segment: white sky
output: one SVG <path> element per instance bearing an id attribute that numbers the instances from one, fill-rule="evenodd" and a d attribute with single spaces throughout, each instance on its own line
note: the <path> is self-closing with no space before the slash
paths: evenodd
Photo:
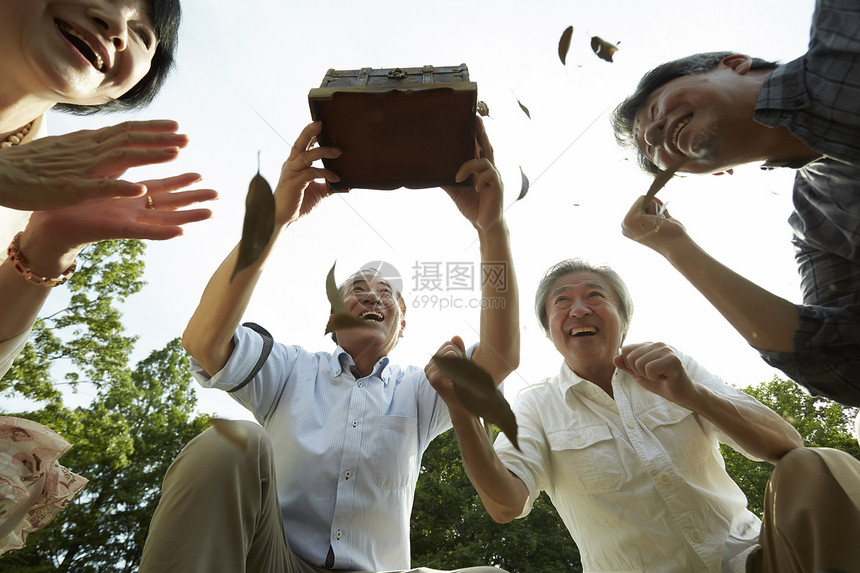
<path id="1" fill-rule="evenodd" d="M 640 1 L 601 2 L 481 0 L 416 3 L 392 1 L 306 3 L 274 1 L 185 0 L 178 68 L 155 104 L 139 115 L 84 118 L 51 114 L 48 131 L 55 134 L 137 118 L 172 118 L 192 140 L 175 163 L 129 172 L 132 181 L 196 170 L 221 195 L 210 221 L 189 226 L 184 237 L 165 243 L 150 243 L 146 257 L 148 286 L 125 305 L 125 323 L 139 338 L 135 360 L 180 335 L 211 273 L 240 238 L 245 194 L 261 151 L 262 173 L 274 187 L 291 143 L 310 118 L 306 93 L 319 85 L 327 69 L 468 65 L 480 99 L 488 103 L 492 118 L 484 119 L 505 184 L 507 212 L 521 296 L 522 361 L 505 386 L 509 401 L 527 384 L 555 374 L 562 359 L 541 332 L 531 308 L 536 284 L 545 269 L 563 258 L 578 257 L 614 267 L 629 285 L 636 307 L 628 342 L 651 340 L 671 343 L 731 383 L 743 386 L 769 380 L 775 372 L 670 265 L 652 251 L 622 237 L 619 224 L 631 204 L 651 182 L 615 144 L 606 113 L 631 91 L 643 73 L 663 61 L 701 51 L 732 50 L 786 62 L 805 52 L 814 0 Z M 244 318 L 265 325 L 278 340 L 316 350 L 334 348 L 323 332 L 328 310 L 323 280 L 336 259 L 339 279 L 367 261 L 385 259 L 401 270 L 408 309 L 406 336 L 391 356 L 396 363 L 423 365 L 443 341 L 458 333 L 470 344 L 477 340 L 477 309 L 445 310 L 423 304 L 433 294 L 463 307 L 479 296 L 479 291 L 416 291 L 414 266 L 465 262 L 478 268 L 476 234 L 441 189 L 401 190 L 393 191 L 356 190 L 326 199 L 316 211 L 287 230 L 274 254 Z M 799 284 L 786 220 L 791 209 L 791 171 L 763 173 L 753 166 L 737 169 L 734 177 L 691 177 L 671 182 L 660 195 L 702 247 L 743 275 L 791 301 L 799 301 Z M 246 419 L 249 415 L 222 392 L 200 389 L 200 411 Z M 620 45 L 613 64 L 596 58 L 589 47 L 593 34 Z M 566 68 L 557 57 L 558 39 L 568 24 L 576 27 Z M 518 203 L 521 165 L 533 182 L 528 196 Z M 531 121 L 518 109 L 517 97 L 531 110 Z"/>

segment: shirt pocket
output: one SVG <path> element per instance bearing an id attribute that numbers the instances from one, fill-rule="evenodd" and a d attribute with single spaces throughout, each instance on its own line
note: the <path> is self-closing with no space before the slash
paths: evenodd
<path id="1" fill-rule="evenodd" d="M 680 469 L 696 466 L 704 462 L 713 454 L 714 442 L 702 426 L 698 417 L 691 411 L 684 408 L 660 405 L 637 415 L 640 420 L 650 431 L 669 454 L 675 466 Z"/>
<path id="2" fill-rule="evenodd" d="M 550 432 L 547 436 L 550 448 L 556 483 L 562 482 L 576 493 L 591 494 L 607 493 L 617 491 L 621 488 L 626 479 L 626 473 L 623 467 L 615 441 L 608 426 L 602 425 L 596 425 L 577 428 L 566 428 Z"/>
<path id="3" fill-rule="evenodd" d="M 375 484 L 381 488 L 390 489 L 402 488 L 410 485 L 417 470 L 416 458 L 418 453 L 417 432 L 417 419 L 403 416 L 384 416 L 380 421 L 375 435 L 374 455 L 371 461 L 374 467 Z"/>

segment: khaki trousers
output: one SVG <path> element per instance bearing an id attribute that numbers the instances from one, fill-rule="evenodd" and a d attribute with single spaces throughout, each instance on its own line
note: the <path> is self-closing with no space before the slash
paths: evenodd
<path id="1" fill-rule="evenodd" d="M 271 441 L 261 427 L 251 422 L 235 421 L 219 426 L 219 431 L 210 428 L 191 440 L 170 466 L 163 483 L 161 499 L 152 519 L 138 573 L 322 573 L 328 571 L 312 566 L 294 555 L 285 536 L 275 482 Z M 493 567 L 475 567 L 457 570 L 457 573 L 506 573 Z M 439 573 L 435 570 L 422 568 L 409 570 L 416 573 Z"/>
<path id="2" fill-rule="evenodd" d="M 751 554 L 747 562 L 747 572 L 755 573 L 860 573 L 860 461 L 843 451 L 826 448 L 798 448 L 785 455 L 778 463 L 768 484 L 765 501 L 765 512 L 760 538 L 761 547 Z"/>

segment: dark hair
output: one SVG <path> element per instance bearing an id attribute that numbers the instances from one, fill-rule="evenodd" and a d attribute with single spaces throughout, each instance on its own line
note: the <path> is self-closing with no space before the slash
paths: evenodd
<path id="1" fill-rule="evenodd" d="M 546 302 L 553 284 L 560 278 L 571 273 L 588 272 L 595 274 L 603 278 L 615 292 L 618 298 L 621 321 L 622 342 L 626 336 L 633 315 L 633 302 L 628 289 L 622 278 L 612 268 L 602 265 L 598 267 L 580 259 L 566 259 L 556 264 L 547 270 L 539 283 L 535 297 L 535 312 L 541 326 L 546 334 L 549 335 L 549 327 L 546 309 Z"/>
<path id="2" fill-rule="evenodd" d="M 101 112 L 128 111 L 142 108 L 151 103 L 164 84 L 175 63 L 175 58 L 178 42 L 181 13 L 180 0 L 149 0 L 152 21 L 158 42 L 149 71 L 140 81 L 127 92 L 118 98 L 100 105 L 80 105 L 61 103 L 56 104 L 53 109 L 79 115 L 90 115 Z"/>
<path id="3" fill-rule="evenodd" d="M 634 120 L 641 107 L 654 91 L 672 80 L 689 75 L 708 72 L 716 68 L 723 59 L 736 53 L 726 51 L 701 53 L 661 64 L 644 75 L 633 94 L 628 97 L 612 112 L 610 119 L 615 135 L 617 143 L 622 147 L 635 150 L 639 166 L 648 173 L 655 174 L 660 171 L 638 146 L 633 133 Z M 780 65 L 776 62 L 772 62 L 752 57 L 751 70 L 772 70 Z"/>

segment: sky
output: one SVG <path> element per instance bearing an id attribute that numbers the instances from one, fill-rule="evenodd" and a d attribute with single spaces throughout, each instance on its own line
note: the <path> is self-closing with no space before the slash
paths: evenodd
<path id="1" fill-rule="evenodd" d="M 564 258 L 577 257 L 613 267 L 627 282 L 636 306 L 627 342 L 661 341 L 675 346 L 730 383 L 742 387 L 769 380 L 776 374 L 687 281 L 656 253 L 623 237 L 619 226 L 628 209 L 652 181 L 614 141 L 607 115 L 631 91 L 643 73 L 664 61 L 703 51 L 730 50 L 787 63 L 805 52 L 814 0 L 618 1 L 613 2 L 472 0 L 426 2 L 331 0 L 323 4 L 274 1 L 185 0 L 177 67 L 157 101 L 141 113 L 83 118 L 49 113 L 48 130 L 56 134 L 144 118 L 173 118 L 192 141 L 174 163 L 129 171 L 125 178 L 136 181 L 194 171 L 204 175 L 200 186 L 219 190 L 212 220 L 188 226 L 183 237 L 164 243 L 149 243 L 146 255 L 146 287 L 123 306 L 126 326 L 140 338 L 133 359 L 139 360 L 181 334 L 211 274 L 240 238 L 246 190 L 260 160 L 260 173 L 274 186 L 293 141 L 310 118 L 307 96 L 329 69 L 466 65 L 491 115 L 484 121 L 505 186 L 505 204 L 521 298 L 522 349 L 520 366 L 505 382 L 505 395 L 511 402 L 522 389 L 558 372 L 562 358 L 543 334 L 533 313 L 534 290 L 544 270 Z M 356 189 L 326 198 L 316 210 L 287 230 L 273 253 L 243 319 L 263 324 L 279 341 L 318 351 L 335 347 L 323 333 L 328 314 L 325 275 L 336 260 L 338 280 L 368 261 L 386 260 L 401 272 L 408 309 L 405 337 L 391 355 L 393 362 L 423 366 L 444 341 L 457 334 L 469 344 L 477 342 L 479 286 L 469 289 L 445 269 L 480 272 L 476 233 L 441 189 L 381 191 Z M 704 250 L 751 280 L 794 303 L 800 300 L 799 281 L 790 244 L 791 171 L 765 172 L 747 165 L 730 177 L 694 176 L 674 179 L 659 195 Z M 251 415 L 220 391 L 199 389 L 199 411 L 224 417 L 249 419 Z M 592 35 L 619 45 L 612 64 L 600 59 L 590 49 Z M 575 26 L 566 66 L 556 53 L 560 36 L 569 25 Z M 435 268 L 451 284 L 432 291 L 423 279 Z M 531 180 L 529 194 L 519 202 L 521 168 Z M 520 110 L 517 99 L 530 109 L 531 120 Z M 76 399 L 89 401 L 86 388 Z"/>

